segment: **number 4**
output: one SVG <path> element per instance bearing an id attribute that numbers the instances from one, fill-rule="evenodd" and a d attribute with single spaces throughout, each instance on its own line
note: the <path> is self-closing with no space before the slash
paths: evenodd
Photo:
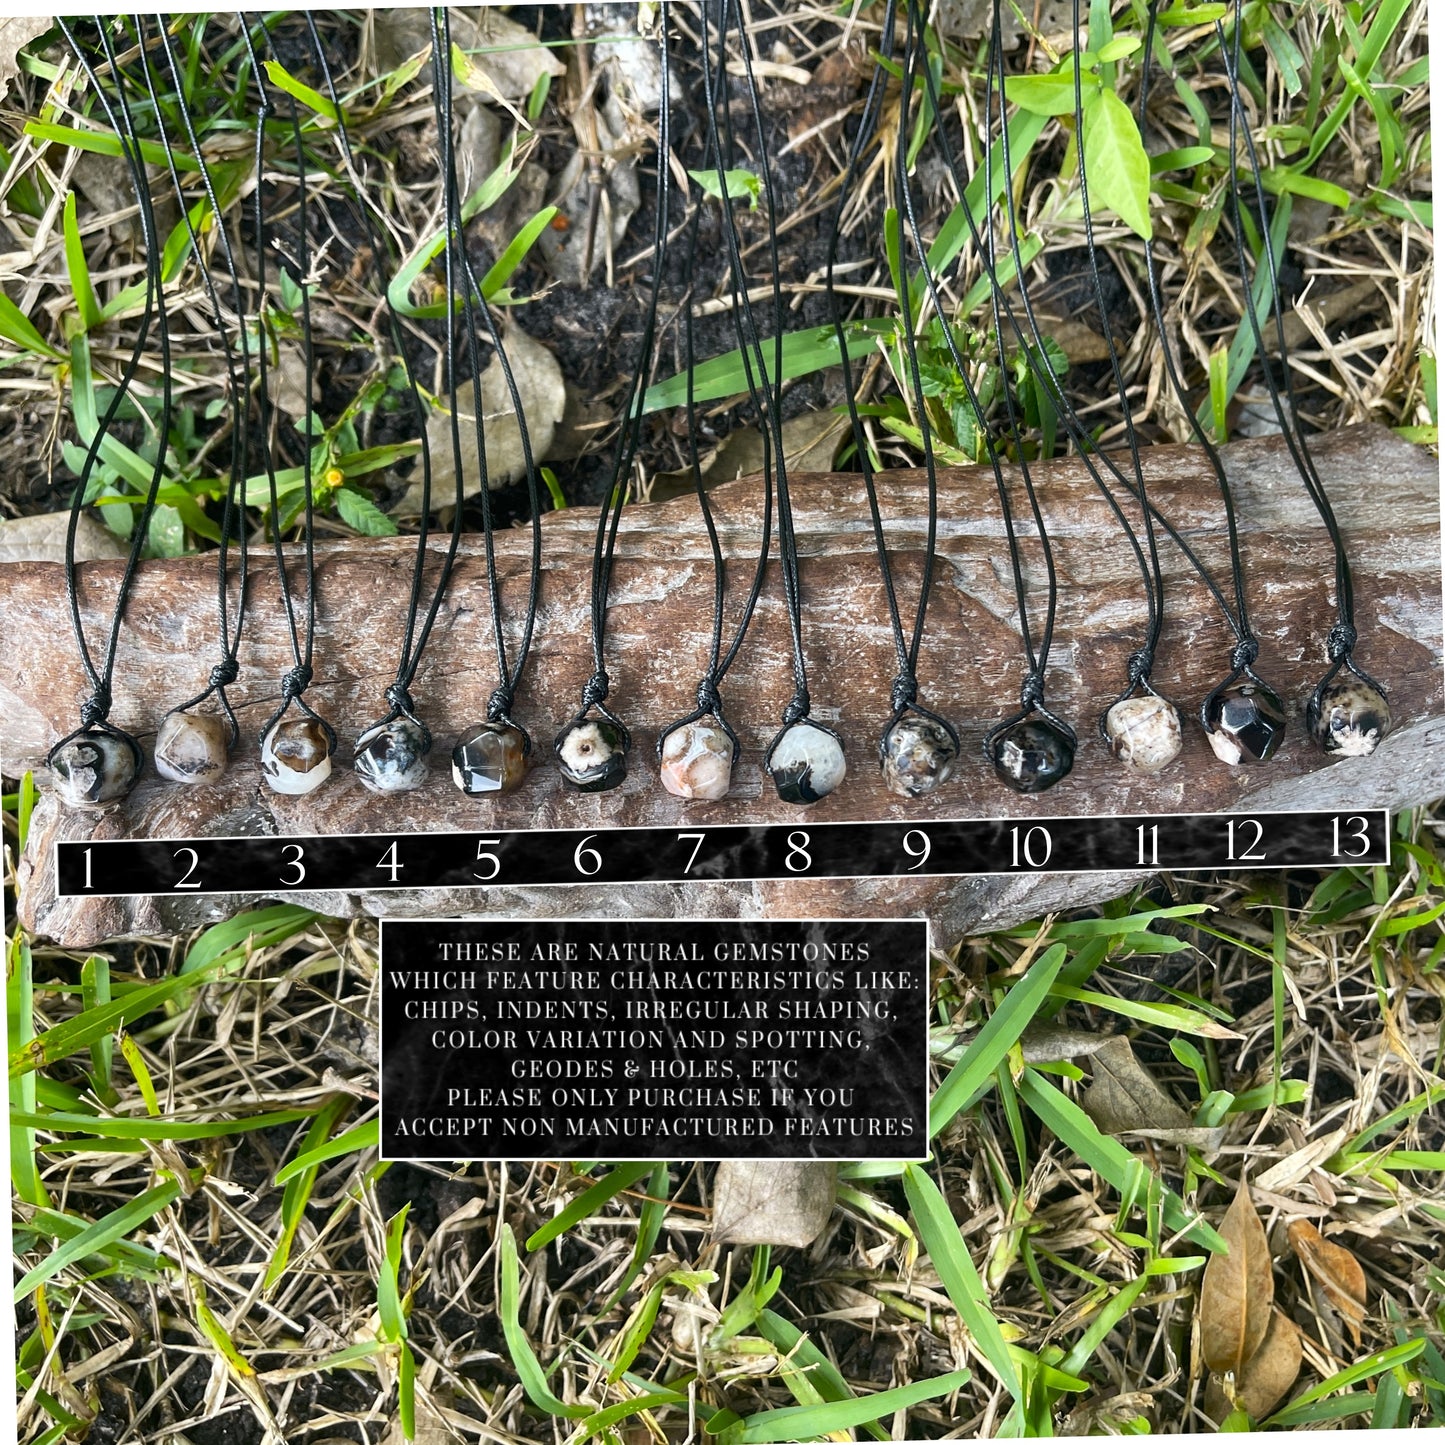
<path id="1" fill-rule="evenodd" d="M 398 880 L 398 873 L 406 866 L 398 860 L 398 841 L 393 841 L 375 866 L 380 869 L 389 871 L 390 880 L 394 885 Z"/>

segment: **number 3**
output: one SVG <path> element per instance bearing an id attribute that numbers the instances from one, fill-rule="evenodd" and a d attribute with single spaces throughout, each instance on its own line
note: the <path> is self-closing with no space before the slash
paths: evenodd
<path id="1" fill-rule="evenodd" d="M 291 887 L 299 885 L 306 878 L 306 870 L 301 860 L 304 856 L 304 849 L 300 844 L 294 844 L 285 845 L 282 855 L 294 853 L 295 857 L 285 857 L 286 866 L 295 869 L 297 875 L 293 878 L 287 878 L 283 876 L 280 880 L 284 886 Z"/>

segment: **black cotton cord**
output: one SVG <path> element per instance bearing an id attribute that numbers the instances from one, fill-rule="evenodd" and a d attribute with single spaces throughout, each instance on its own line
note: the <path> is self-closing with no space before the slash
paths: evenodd
<path id="1" fill-rule="evenodd" d="M 627 393 L 609 486 L 599 509 L 592 562 L 591 635 L 594 671 L 582 690 L 580 708 L 558 735 L 554 746 L 559 748 L 567 733 L 594 709 L 618 730 L 624 752 L 630 745 L 630 732 L 607 704 L 611 681 L 605 667 L 605 630 L 615 545 L 628 489 L 627 478 L 640 448 L 643 428 L 643 397 L 653 365 L 657 314 L 665 267 L 669 229 L 671 121 L 669 19 L 667 0 L 662 1 L 659 18 L 661 79 L 657 151 L 658 193 L 652 254 L 653 274 L 637 362 Z"/>
<path id="2" fill-rule="evenodd" d="M 62 748 L 76 737 L 102 732 L 126 744 L 138 771 L 143 757 L 138 741 L 109 722 L 114 665 L 120 632 L 140 558 L 148 533 L 164 471 L 172 404 L 169 335 L 158 241 L 151 195 L 119 68 L 106 30 L 107 16 L 94 18 L 116 89 L 116 107 L 112 107 L 96 72 L 63 17 L 56 20 L 119 140 L 136 193 L 146 257 L 146 288 L 144 312 L 137 338 L 117 389 L 90 445 L 72 499 L 65 548 L 66 591 L 73 631 L 82 665 L 92 690 L 80 710 L 81 726 L 50 749 L 49 762 Z M 153 315 L 156 322 L 162 357 L 162 413 L 156 459 L 141 511 L 133 525 L 132 538 L 108 632 L 103 661 L 98 667 L 87 644 L 80 612 L 78 580 L 74 551 L 79 519 L 94 468 L 106 436 L 138 370 Z"/>
<path id="3" fill-rule="evenodd" d="M 333 726 L 307 703 L 303 695 L 312 680 L 316 601 L 314 545 L 314 495 L 312 472 L 314 406 L 311 388 L 315 360 L 310 314 L 310 258 L 305 149 L 295 100 L 288 96 L 289 123 L 297 167 L 297 253 L 291 263 L 300 278 L 302 349 L 305 380 L 305 423 L 302 449 L 304 553 L 306 592 L 303 624 L 298 626 L 295 603 L 287 573 L 273 460 L 268 439 L 264 450 L 272 508 L 271 527 L 280 588 L 287 620 L 294 666 L 281 678 L 281 702 L 261 730 L 262 739 L 277 725 L 294 700 L 298 709 L 320 725 L 328 741 L 328 752 L 334 752 L 338 741 Z M 257 260 L 258 312 L 264 330 L 266 235 L 263 198 L 263 138 L 270 107 L 264 82 L 265 78 L 242 15 L 243 34 L 262 97 L 257 126 L 255 216 Z M 266 391 L 264 334 L 259 346 L 263 421 L 269 426 L 273 412 Z"/>
<path id="4" fill-rule="evenodd" d="M 1352 653 L 1357 642 L 1352 575 L 1343 540 L 1327 491 L 1317 470 L 1300 421 L 1279 292 L 1279 270 L 1270 223 L 1270 215 L 1257 150 L 1240 98 L 1242 16 L 1236 0 L 1231 53 L 1220 20 L 1214 25 L 1229 82 L 1230 120 L 1231 212 L 1245 308 L 1268 393 L 1292 460 L 1327 532 L 1334 555 L 1336 590 L 1336 620 L 1327 637 L 1326 649 L 1330 667 L 1313 692 L 1308 705 L 1311 726 L 1319 710 L 1324 691 L 1343 667 L 1385 695 L 1383 687 L 1355 664 Z M 1288 404 L 1274 381 L 1253 300 L 1237 179 L 1236 133 L 1241 134 L 1249 160 L 1260 225 L 1275 336 Z"/>
<path id="5" fill-rule="evenodd" d="M 232 311 L 237 318 L 241 352 L 240 372 L 222 309 L 222 305 L 186 203 L 172 146 L 166 129 L 145 42 L 143 18 L 136 21 L 142 67 L 168 169 L 179 202 L 190 245 L 209 304 L 210 319 L 223 350 L 232 410 L 231 460 L 221 522 L 217 564 L 220 658 L 211 670 L 205 690 L 171 710 L 185 713 L 215 694 L 229 725 L 230 748 L 239 741 L 239 723 L 225 690 L 239 675 L 238 657 L 247 600 L 248 556 L 244 509 L 244 492 L 248 458 L 246 415 L 250 373 L 250 359 L 239 276 L 221 208 L 187 102 L 182 77 L 168 38 L 165 17 L 155 18 L 155 35 L 175 89 L 184 130 L 196 162 L 230 283 Z M 234 531 L 238 555 L 238 591 L 234 627 L 230 623 L 228 594 L 229 553 Z"/>

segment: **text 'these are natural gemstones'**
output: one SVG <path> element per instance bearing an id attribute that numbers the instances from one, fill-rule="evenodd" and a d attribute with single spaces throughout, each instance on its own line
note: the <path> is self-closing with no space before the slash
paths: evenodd
<path id="1" fill-rule="evenodd" d="M 388 793 L 414 790 L 422 785 L 428 773 L 429 739 L 421 726 L 410 718 L 398 717 L 367 730 L 357 740 L 352 767 L 364 785 L 373 792 Z"/>
<path id="2" fill-rule="evenodd" d="M 1311 729 L 1313 737 L 1326 753 L 1341 756 L 1365 756 L 1371 754 L 1392 727 L 1392 716 L 1388 703 L 1380 691 L 1362 679 L 1351 677 L 1339 677 L 1325 689 Z"/>
<path id="3" fill-rule="evenodd" d="M 812 804 L 837 789 L 845 777 L 846 763 L 842 742 L 831 733 L 807 721 L 800 721 L 788 727 L 772 749 L 768 770 L 782 801 L 797 804 Z"/>
<path id="4" fill-rule="evenodd" d="M 331 773 L 331 748 L 328 736 L 320 721 L 304 716 L 283 718 L 268 730 L 261 744 L 261 766 L 264 779 L 273 791 L 286 795 L 304 795 L 319 787 Z"/>
<path id="5" fill-rule="evenodd" d="M 902 797 L 915 797 L 931 793 L 953 775 L 958 755 L 957 745 L 942 725 L 930 718 L 907 714 L 891 726 L 884 739 L 881 754 L 882 775 L 889 791 Z"/>
<path id="6" fill-rule="evenodd" d="M 569 726 L 556 742 L 555 749 L 563 778 L 582 792 L 602 792 L 619 786 L 626 777 L 626 754 L 620 729 L 606 720 L 599 718 L 579 721 Z"/>
<path id="7" fill-rule="evenodd" d="M 1114 755 L 1129 768 L 1145 774 L 1156 774 L 1179 756 L 1183 741 L 1182 725 L 1178 712 L 1168 700 L 1151 693 L 1120 700 L 1113 704 L 1105 715 L 1105 733 Z"/>
<path id="8" fill-rule="evenodd" d="M 1271 689 L 1260 683 L 1240 683 L 1231 686 L 1214 698 L 1208 709 L 1208 719 L 1211 729 L 1207 735 L 1212 749 L 1219 758 L 1228 765 L 1266 761 L 1274 755 L 1283 740 L 1286 726 L 1286 717 L 1283 704 Z"/>
<path id="9" fill-rule="evenodd" d="M 1074 761 L 1075 745 L 1065 732 L 1045 718 L 1030 717 L 1017 722 L 994 738 L 991 749 L 993 766 L 1001 780 L 1020 793 L 1038 793 L 1052 787 L 1070 772 Z"/>
<path id="10" fill-rule="evenodd" d="M 82 733 L 62 745 L 49 760 L 56 791 L 64 804 L 73 807 L 99 807 L 124 797 L 133 787 L 138 776 L 135 754 L 125 740 L 103 732 Z"/>
<path id="11" fill-rule="evenodd" d="M 219 714 L 172 711 L 165 716 L 158 730 L 154 751 L 154 758 L 157 774 L 171 781 L 186 784 L 208 784 L 218 779 L 228 766 L 231 731 L 228 719 Z"/>
<path id="12" fill-rule="evenodd" d="M 734 745 L 722 727 L 699 720 L 679 728 L 668 734 L 663 744 L 660 767 L 660 778 L 665 790 L 677 797 L 692 800 L 717 800 L 725 797 L 729 789 Z"/>
<path id="13" fill-rule="evenodd" d="M 527 770 L 524 733 L 513 724 L 502 722 L 484 722 L 464 732 L 452 751 L 452 778 L 457 787 L 470 796 L 504 793 L 514 790 L 525 778 Z"/>

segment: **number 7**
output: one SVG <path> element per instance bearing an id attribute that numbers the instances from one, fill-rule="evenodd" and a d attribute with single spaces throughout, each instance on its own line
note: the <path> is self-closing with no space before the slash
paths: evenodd
<path id="1" fill-rule="evenodd" d="M 686 875 L 691 869 L 706 838 L 706 833 L 700 832 L 696 833 L 678 833 L 678 840 L 695 840 L 693 850 L 683 871 Z"/>

